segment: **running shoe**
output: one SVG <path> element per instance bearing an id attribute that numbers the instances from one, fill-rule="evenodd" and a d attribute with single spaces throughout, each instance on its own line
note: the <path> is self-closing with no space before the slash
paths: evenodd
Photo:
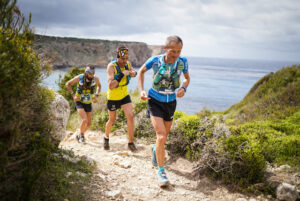
<path id="1" fill-rule="evenodd" d="M 134 143 L 132 142 L 130 143 L 128 143 L 128 149 L 133 152 L 137 152 L 137 149 Z"/>
<path id="2" fill-rule="evenodd" d="M 109 150 L 110 148 L 109 143 L 109 139 L 106 139 L 105 136 L 103 140 L 104 144 L 104 150 Z"/>
<path id="3" fill-rule="evenodd" d="M 159 171 L 158 174 L 158 180 L 160 187 L 164 187 L 169 185 L 169 181 L 166 175 L 165 171 Z"/>
<path id="4" fill-rule="evenodd" d="M 76 138 L 79 144 L 80 143 L 85 144 L 85 139 L 84 135 L 78 134 L 76 137 Z"/>

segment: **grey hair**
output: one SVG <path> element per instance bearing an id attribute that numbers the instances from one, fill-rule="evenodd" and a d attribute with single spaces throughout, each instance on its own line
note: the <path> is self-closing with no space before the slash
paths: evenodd
<path id="1" fill-rule="evenodd" d="M 183 41 L 182 40 L 179 36 L 175 35 L 167 37 L 165 44 L 166 47 L 167 45 L 167 47 L 173 42 L 177 44 L 181 43 L 181 45 L 183 45 Z"/>

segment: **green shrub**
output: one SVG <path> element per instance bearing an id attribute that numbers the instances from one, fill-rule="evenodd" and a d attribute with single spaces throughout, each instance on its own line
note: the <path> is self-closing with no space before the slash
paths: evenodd
<path id="1" fill-rule="evenodd" d="M 102 131 L 105 131 L 106 122 L 108 121 L 109 117 L 108 112 L 106 111 L 98 111 L 100 112 L 96 112 L 93 116 L 93 122 L 92 124 L 95 129 L 98 129 Z M 115 129 L 113 125 L 112 130 L 113 132 Z"/>
<path id="2" fill-rule="evenodd" d="M 264 171 L 266 166 L 266 162 L 259 143 L 249 140 L 246 135 L 233 135 L 225 141 L 225 145 L 224 147 L 225 151 L 229 153 L 230 168 L 225 177 L 229 177 L 227 178 L 235 182 L 238 181 L 247 184 L 256 183 L 262 181 Z"/>
<path id="3" fill-rule="evenodd" d="M 142 100 L 138 100 L 133 103 L 134 105 L 134 113 L 135 115 L 146 109 L 147 109 L 147 102 Z"/>
<path id="4" fill-rule="evenodd" d="M 135 137 L 143 138 L 152 141 L 150 142 L 155 142 L 156 138 L 156 133 L 151 122 L 151 120 L 150 118 L 146 118 L 146 110 L 143 110 L 143 111 L 136 115 L 135 116 L 135 134 L 134 132 Z"/>
<path id="5" fill-rule="evenodd" d="M 200 126 L 200 120 L 198 116 L 194 115 L 188 115 L 179 112 L 175 114 L 176 118 L 178 118 L 175 122 L 171 129 L 171 131 L 169 135 L 169 140 L 167 143 L 167 147 L 171 152 L 180 154 L 181 155 L 185 155 L 188 159 L 195 160 L 198 156 L 199 149 L 198 148 L 198 143 L 194 144 L 198 138 L 199 138 L 200 134 L 198 127 Z M 179 118 L 177 117 L 182 116 Z"/>
<path id="6" fill-rule="evenodd" d="M 39 86 L 43 74 L 40 70 L 44 70 L 39 61 L 31 46 L 32 32 L 29 27 L 30 19 L 26 22 L 24 16 L 16 6 L 16 1 L 5 0 L 0 3 L 1 14 L 0 35 L 0 71 L 1 77 L 0 82 L 1 86 L 0 91 L 0 122 L 1 132 L 0 136 L 1 140 L 0 147 L 0 197 L 4 200 L 30 200 L 31 195 L 34 190 L 33 186 L 40 176 L 45 170 L 49 155 L 56 147 L 50 143 L 50 138 L 49 134 L 51 132 L 49 104 L 53 98 L 52 92 Z"/>

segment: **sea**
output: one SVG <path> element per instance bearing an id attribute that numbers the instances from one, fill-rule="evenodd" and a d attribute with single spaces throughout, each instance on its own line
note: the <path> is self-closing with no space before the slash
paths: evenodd
<path id="1" fill-rule="evenodd" d="M 282 61 L 269 61 L 257 60 L 235 59 L 214 58 L 192 57 L 187 57 L 189 65 L 189 72 L 191 80 L 184 97 L 177 99 L 177 110 L 185 112 L 187 114 L 194 114 L 199 112 L 204 108 L 214 111 L 223 111 L 242 100 L 256 82 L 270 72 L 275 72 L 280 69 L 295 64 L 300 64 L 300 62 Z M 51 74 L 43 80 L 42 85 L 54 90 L 58 90 L 59 77 L 63 77 L 64 75 L 70 68 L 54 69 Z M 107 84 L 106 67 L 96 68 L 96 75 L 100 78 L 100 82 L 102 86 L 102 91 L 107 91 L 108 86 Z M 152 69 L 145 73 L 145 81 L 144 85 L 146 90 L 150 89 L 153 75 Z M 132 78 L 128 87 L 130 91 L 134 91 L 138 86 L 137 78 Z M 135 70 L 140 69 L 137 66 Z M 183 75 L 180 79 L 183 80 Z"/>

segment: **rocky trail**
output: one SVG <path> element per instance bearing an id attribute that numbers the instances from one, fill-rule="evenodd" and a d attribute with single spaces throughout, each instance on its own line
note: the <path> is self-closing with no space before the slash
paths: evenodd
<path id="1" fill-rule="evenodd" d="M 68 134 L 65 139 L 61 142 L 60 147 L 69 150 L 73 150 L 74 154 L 81 156 L 85 156 L 92 159 L 96 162 L 96 169 L 92 177 L 91 184 L 85 188 L 90 192 L 86 200 L 128 200 L 132 201 L 151 200 L 158 200 L 162 201 L 169 200 L 179 200 L 224 201 L 248 201 L 273 200 L 265 197 L 250 197 L 231 191 L 225 187 L 214 182 L 206 178 L 195 178 L 193 175 L 193 164 L 182 158 L 173 158 L 166 154 L 166 172 L 171 184 L 165 188 L 160 188 L 157 179 L 157 168 L 152 166 L 151 159 L 150 145 L 141 140 L 136 139 L 136 145 L 139 152 L 133 153 L 127 149 L 127 135 L 120 133 L 114 133 L 110 135 L 110 151 L 103 150 L 103 132 L 88 131 L 86 134 L 86 144 L 78 144 L 75 138 L 75 134 L 72 135 Z"/>

